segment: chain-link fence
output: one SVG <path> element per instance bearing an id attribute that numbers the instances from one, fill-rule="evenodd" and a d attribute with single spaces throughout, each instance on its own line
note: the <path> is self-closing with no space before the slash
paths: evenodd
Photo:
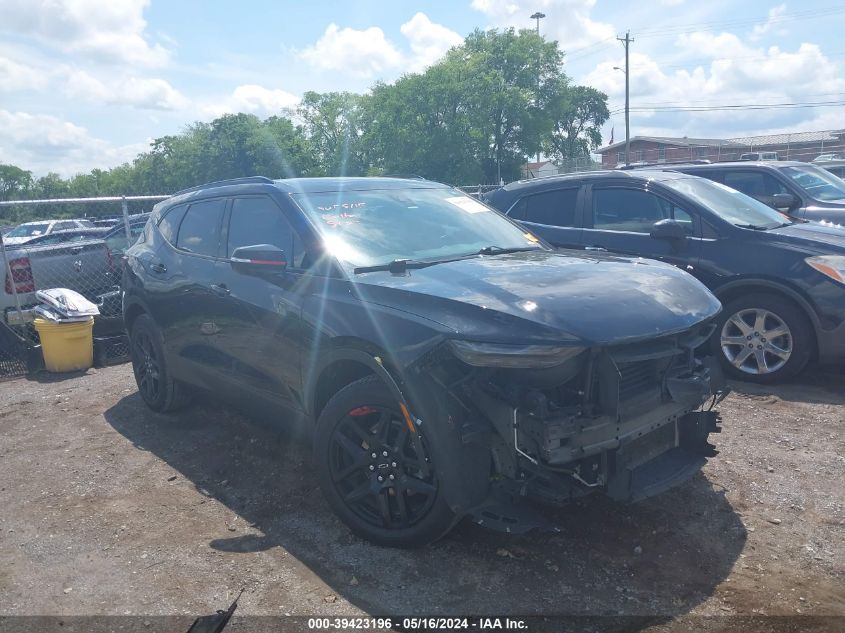
<path id="1" fill-rule="evenodd" d="M 0 244 L 0 282 L 3 286 L 0 296 L 0 376 L 20 375 L 33 367 L 31 350 L 39 344 L 39 337 L 33 325 L 38 290 L 65 288 L 76 291 L 98 305 L 100 314 L 95 320 L 95 362 L 100 365 L 129 356 L 122 330 L 120 281 L 123 252 L 134 242 L 142 231 L 151 206 L 168 196 L 136 196 L 132 197 L 90 198 L 0 202 L 0 218 L 7 222 L 11 218 L 29 220 L 6 232 Z"/>

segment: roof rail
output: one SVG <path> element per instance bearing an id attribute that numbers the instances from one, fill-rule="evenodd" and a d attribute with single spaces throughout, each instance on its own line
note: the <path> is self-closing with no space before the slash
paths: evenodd
<path id="1" fill-rule="evenodd" d="M 398 173 L 394 174 L 383 174 L 382 177 L 389 178 L 403 179 L 422 180 L 426 180 L 426 178 L 415 174 L 407 174 Z"/>
<path id="2" fill-rule="evenodd" d="M 263 176 L 250 176 L 244 177 L 223 180 L 207 183 L 184 189 L 173 194 L 174 196 L 207 188 L 230 185 L 242 184 L 259 183 L 272 184 L 273 180 Z"/>
<path id="3" fill-rule="evenodd" d="M 654 167 L 659 168 L 681 165 L 699 165 L 712 164 L 710 160 L 706 159 L 689 159 L 691 160 L 666 161 L 657 163 L 655 162 L 639 162 L 626 165 L 620 165 L 614 168 L 620 170 L 630 170 L 654 168 Z"/>

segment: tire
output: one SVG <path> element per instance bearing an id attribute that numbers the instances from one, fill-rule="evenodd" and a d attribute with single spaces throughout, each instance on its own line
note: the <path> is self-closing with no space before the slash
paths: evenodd
<path id="1" fill-rule="evenodd" d="M 720 359 L 727 374 L 734 378 L 764 384 L 787 380 L 799 374 L 811 358 L 814 339 L 811 323 L 802 310 L 789 300 L 778 295 L 766 293 L 757 293 L 735 299 L 723 306 L 712 342 L 714 351 Z"/>
<path id="2" fill-rule="evenodd" d="M 329 504 L 337 515 L 356 535 L 379 545 L 404 548 L 419 547 L 435 541 L 446 534 L 458 519 L 444 500 L 437 476 L 437 467 L 422 437 L 416 450 L 409 430 L 397 402 L 383 382 L 375 376 L 367 376 L 345 387 L 330 399 L 317 420 L 314 447 L 320 486 Z"/>
<path id="3" fill-rule="evenodd" d="M 173 379 L 170 375 L 166 364 L 161 334 L 154 322 L 148 315 L 142 314 L 134 321 L 130 335 L 130 353 L 134 374 L 140 395 L 149 408 L 157 412 L 163 413 L 177 410 L 187 405 L 190 401 L 190 395 L 182 384 Z"/>

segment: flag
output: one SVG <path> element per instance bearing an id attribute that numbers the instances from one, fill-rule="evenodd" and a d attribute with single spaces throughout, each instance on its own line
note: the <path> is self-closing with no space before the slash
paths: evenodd
<path id="1" fill-rule="evenodd" d="M 614 127 L 612 127 L 611 132 L 610 138 L 609 145 L 612 145 L 614 142 Z"/>

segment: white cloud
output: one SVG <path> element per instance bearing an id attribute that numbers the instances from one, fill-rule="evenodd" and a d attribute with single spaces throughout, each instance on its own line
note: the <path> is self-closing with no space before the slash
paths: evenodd
<path id="1" fill-rule="evenodd" d="M 270 89 L 256 84 L 249 84 L 236 87 L 232 94 L 221 102 L 205 106 L 202 110 L 205 115 L 216 117 L 226 113 L 249 113 L 266 116 L 280 113 L 283 109 L 295 106 L 301 99 L 293 94 L 280 89 Z"/>
<path id="2" fill-rule="evenodd" d="M 386 38 L 381 28 L 372 27 L 362 30 L 356 30 L 348 27 L 342 29 L 332 22 L 321 38 L 313 45 L 302 50 L 298 55 L 312 66 L 321 70 L 348 72 L 360 77 L 372 77 L 395 69 L 403 63 L 402 53 Z"/>
<path id="3" fill-rule="evenodd" d="M 781 4 L 771 8 L 768 13 L 768 18 L 766 22 L 762 24 L 755 25 L 750 36 L 750 39 L 755 40 L 760 38 L 772 29 L 777 24 L 781 17 L 786 11 L 786 4 Z"/>
<path id="4" fill-rule="evenodd" d="M 845 92 L 845 79 L 836 66 L 816 44 L 804 43 L 790 52 L 775 46 L 764 48 L 750 46 L 733 34 L 700 32 L 679 36 L 675 46 L 684 56 L 700 58 L 704 53 L 710 60 L 691 69 L 665 70 L 649 55 L 631 51 L 631 108 L 647 106 L 700 106 L 738 104 L 760 104 L 832 100 L 824 95 Z M 657 110 L 632 111 L 632 135 L 647 133 L 647 128 L 671 136 L 738 136 L 766 132 L 792 126 L 792 131 L 841 127 L 824 108 L 796 110 L 719 110 L 696 112 L 670 113 Z M 598 64 L 581 82 L 608 93 L 611 110 L 620 109 L 624 103 L 624 73 L 614 70 L 614 66 L 625 66 L 622 55 Z M 623 119 L 620 112 L 610 116 L 617 125 Z"/>
<path id="5" fill-rule="evenodd" d="M 33 171 L 38 176 L 54 170 L 64 176 L 89 171 L 96 167 L 107 168 L 123 163 L 148 148 L 148 142 L 123 146 L 115 146 L 103 140 L 91 136 L 85 128 L 53 116 L 0 110 L 0 153 L 5 161 Z"/>
<path id="6" fill-rule="evenodd" d="M 0 57 L 0 92 L 12 92 L 30 90 L 41 90 L 45 88 L 48 82 L 47 78 L 40 70 L 26 64 L 20 63 L 5 57 Z"/>
<path id="7" fill-rule="evenodd" d="M 442 25 L 434 23 L 422 12 L 418 12 L 407 22 L 401 25 L 400 31 L 408 40 L 413 56 L 409 69 L 412 72 L 420 72 L 441 58 L 449 49 L 462 43 L 464 37 Z"/>
<path id="8" fill-rule="evenodd" d="M 450 48 L 463 42 L 462 36 L 442 25 L 432 22 L 425 13 L 417 12 L 410 20 L 399 27 L 410 48 L 410 53 L 401 51 L 378 26 L 360 30 L 339 27 L 333 23 L 329 25 L 321 38 L 314 44 L 299 52 L 299 57 L 316 69 L 348 73 L 358 77 L 388 79 L 402 72 L 420 72 L 441 58 Z"/>
<path id="9" fill-rule="evenodd" d="M 595 0 L 472 0 L 472 7 L 487 16 L 494 27 L 514 27 L 518 29 L 532 28 L 536 24 L 529 16 L 538 11 L 546 14 L 540 25 L 541 33 L 548 38 L 557 40 L 562 50 L 567 51 L 593 44 L 598 41 L 613 37 L 615 33 L 612 25 L 591 19 L 590 13 L 595 4 Z"/>
<path id="10" fill-rule="evenodd" d="M 106 81 L 101 80 L 82 70 L 68 68 L 63 90 L 68 97 L 83 100 L 102 105 L 127 105 L 138 109 L 169 110 L 185 109 L 189 104 L 189 100 L 166 81 L 159 78 L 123 77 L 114 77 Z"/>
<path id="11" fill-rule="evenodd" d="M 18 35 L 32 36 L 66 53 L 75 53 L 95 59 L 100 62 L 126 64 L 137 66 L 161 66 L 167 62 L 170 53 L 162 46 L 149 41 L 145 31 L 147 26 L 143 13 L 150 0 L 0 0 L 0 29 Z"/>

